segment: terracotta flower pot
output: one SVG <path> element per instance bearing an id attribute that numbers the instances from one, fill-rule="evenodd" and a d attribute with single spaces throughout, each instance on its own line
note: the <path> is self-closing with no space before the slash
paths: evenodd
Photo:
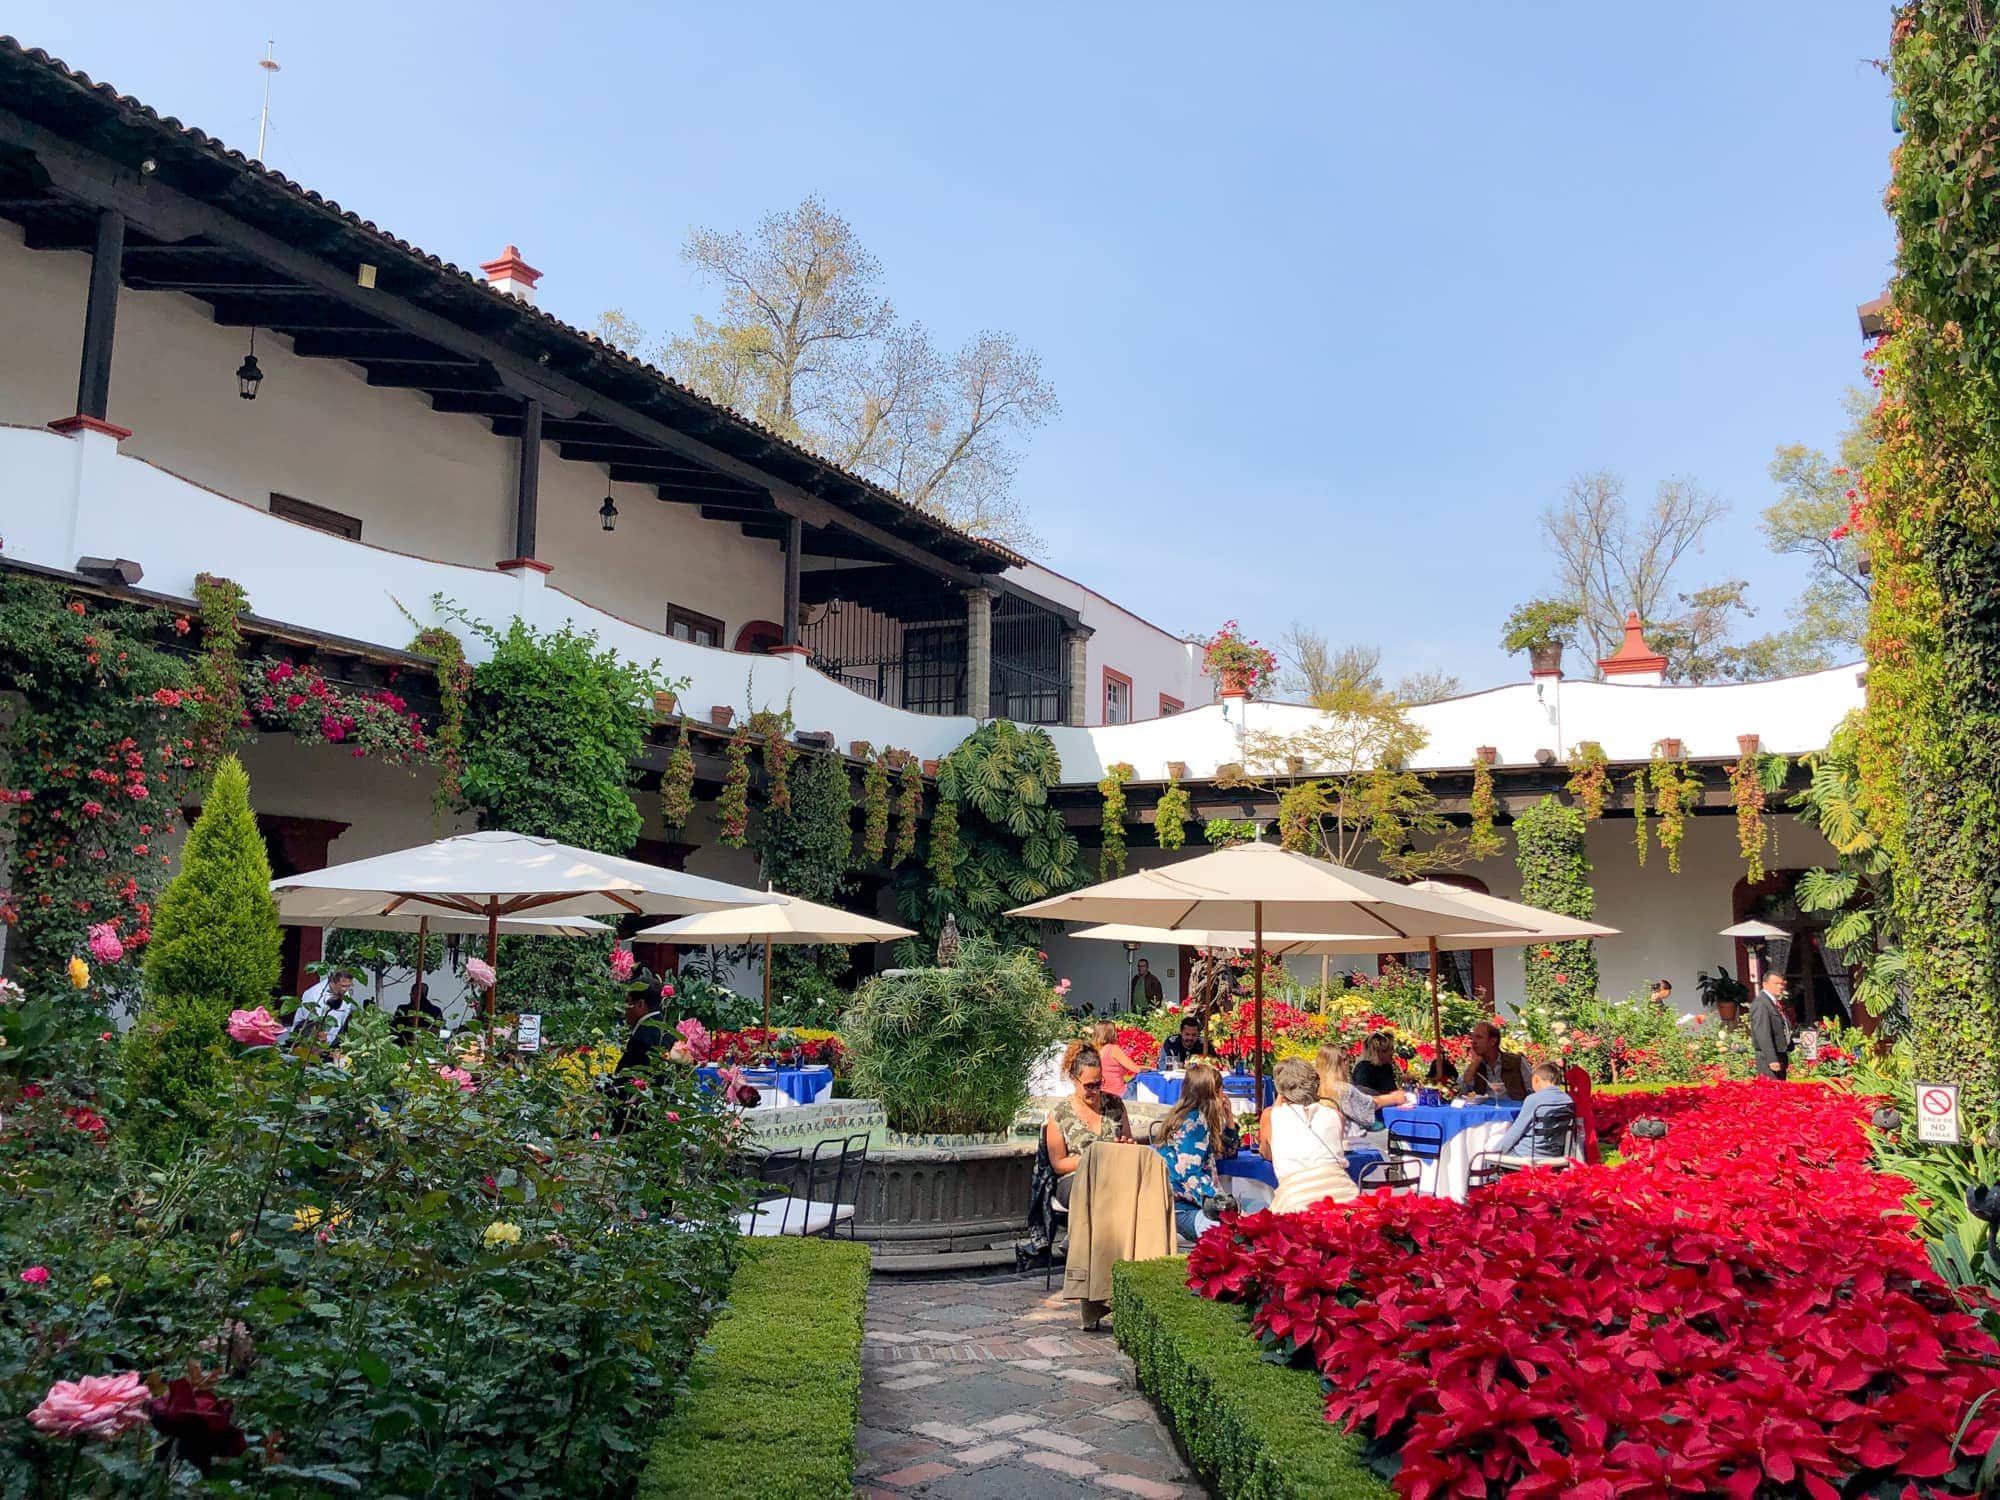
<path id="1" fill-rule="evenodd" d="M 1487 746 L 1481 746 L 1475 750 L 1475 762 L 1491 766 L 1497 762 L 1497 747 Z"/>
<path id="2" fill-rule="evenodd" d="M 1684 747 L 1684 741 L 1678 738 L 1662 738 L 1658 743 L 1658 749 L 1661 756 L 1666 759 L 1676 761 L 1682 758 Z"/>
<path id="3" fill-rule="evenodd" d="M 677 708 L 677 694 L 667 691 L 656 691 L 653 696 L 655 710 L 662 715 L 673 715 Z"/>
<path id="4" fill-rule="evenodd" d="M 1530 648 L 1531 675 L 1561 675 L 1564 646 L 1560 641 Z"/>
<path id="5" fill-rule="evenodd" d="M 935 778 L 941 767 L 940 759 L 927 759 L 922 762 L 922 773 L 929 777 Z"/>
<path id="6" fill-rule="evenodd" d="M 1735 1000 L 1721 1000 L 1716 1003 L 1717 1018 L 1724 1026 L 1733 1027 L 1737 1024 L 1740 1017 L 1740 1002 Z"/>
<path id="7" fill-rule="evenodd" d="M 1761 738 L 1756 734 L 1744 734 L 1736 737 L 1739 748 L 1739 754 L 1743 756 L 1753 756 L 1759 753 Z"/>
<path id="8" fill-rule="evenodd" d="M 709 712 L 711 723 L 714 727 L 721 729 L 729 728 L 732 722 L 734 712 L 733 707 L 722 705 L 713 705 Z"/>
<path id="9" fill-rule="evenodd" d="M 1166 766 L 1170 780 L 1179 781 L 1186 780 L 1188 773 L 1187 763 L 1182 761 L 1167 761 Z"/>
<path id="10" fill-rule="evenodd" d="M 1220 672 L 1220 696 L 1227 698 L 1250 698 L 1254 674 L 1251 669 L 1223 667 Z"/>

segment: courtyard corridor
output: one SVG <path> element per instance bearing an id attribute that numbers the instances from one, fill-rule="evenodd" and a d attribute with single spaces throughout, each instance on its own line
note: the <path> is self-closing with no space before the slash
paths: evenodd
<path id="1" fill-rule="evenodd" d="M 1202 1495 L 1108 1330 L 1088 1335 L 1079 1329 L 1077 1307 L 1044 1288 L 1041 1277 L 905 1281 L 878 1277 L 869 1288 L 856 1475 L 857 1494 L 870 1497 L 932 1496 L 950 1500 L 1023 1500 L 1086 1495 L 1171 1500 Z"/>

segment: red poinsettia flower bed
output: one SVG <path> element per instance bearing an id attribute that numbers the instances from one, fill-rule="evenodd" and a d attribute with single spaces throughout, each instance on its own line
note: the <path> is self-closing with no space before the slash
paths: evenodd
<path id="1" fill-rule="evenodd" d="M 2000 1348 L 1936 1279 L 1899 1203 L 1908 1184 L 1870 1170 L 1861 1122 L 1867 1103 L 1822 1087 L 1756 1082 L 1605 1101 L 1617 1116 L 1669 1118 L 1665 1140 L 1628 1140 L 1620 1165 L 1518 1174 L 1474 1194 L 1471 1203 L 1381 1194 L 1347 1207 L 1241 1217 L 1202 1238 L 1189 1260 L 1190 1285 L 1203 1296 L 1252 1304 L 1258 1337 L 1318 1369 L 1329 1383 L 1328 1418 L 1367 1432 L 1404 1497 L 1815 1496 L 1970 1496 L 1977 1463 L 2000 1429 L 2000 1399 L 1986 1403 L 1954 1451 L 1954 1438 L 1977 1397 L 2000 1388 L 2000 1371 L 1969 1360 L 2000 1357 Z"/>
<path id="2" fill-rule="evenodd" d="M 1161 1047 L 1160 1039 L 1141 1029 L 1129 1027 L 1119 1028 L 1116 1042 L 1143 1067 L 1151 1068 Z"/>

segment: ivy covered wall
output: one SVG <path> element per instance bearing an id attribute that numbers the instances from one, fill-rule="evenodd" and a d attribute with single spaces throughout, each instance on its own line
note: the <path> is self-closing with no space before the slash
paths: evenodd
<path id="1" fill-rule="evenodd" d="M 1992 182 L 2000 154 L 2000 20 L 1987 0 L 1924 0 L 1895 12 L 1890 66 L 1905 132 L 1886 201 L 1899 233 L 1890 332 L 1872 354 L 1879 452 L 1858 487 L 1852 523 L 1865 533 L 1877 576 L 1867 641 L 1868 699 L 1860 748 L 1864 795 L 1871 821 L 1881 828 L 1896 871 L 1891 900 L 1907 953 L 1910 1014 L 1919 1076 L 1961 1083 L 1971 1109 L 1990 1119 L 2000 1104 L 2000 858 L 2000 526 L 2000 196 Z"/>

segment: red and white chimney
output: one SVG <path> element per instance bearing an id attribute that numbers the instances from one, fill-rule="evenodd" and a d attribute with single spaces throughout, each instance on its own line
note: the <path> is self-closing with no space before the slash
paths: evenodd
<path id="1" fill-rule="evenodd" d="M 1616 653 L 1597 662 L 1605 679 L 1629 685 L 1660 685 L 1664 683 L 1669 658 L 1651 650 L 1644 638 L 1642 625 L 1636 611 L 1630 611 L 1624 626 L 1624 640 Z"/>
<path id="2" fill-rule="evenodd" d="M 532 305 L 535 301 L 535 289 L 542 273 L 527 264 L 516 246 L 508 244 L 497 259 L 482 264 L 480 268 L 489 286 L 501 293 L 513 296 Z"/>

